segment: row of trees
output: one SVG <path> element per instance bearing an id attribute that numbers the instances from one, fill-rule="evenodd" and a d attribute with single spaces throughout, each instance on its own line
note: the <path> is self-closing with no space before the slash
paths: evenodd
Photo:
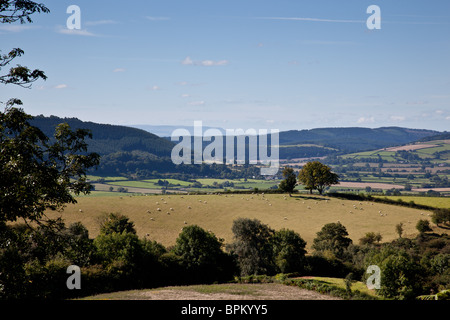
<path id="1" fill-rule="evenodd" d="M 369 265 L 378 265 L 381 270 L 381 287 L 377 292 L 383 297 L 395 299 L 410 299 L 446 288 L 450 285 L 450 236 L 427 233 L 426 225 L 417 224 L 421 231 L 416 239 L 399 238 L 389 243 L 380 243 L 381 235 L 369 231 L 356 245 L 349 237 L 345 226 L 338 222 L 325 224 L 313 240 L 310 255 L 306 250 L 306 243 L 297 232 L 287 229 L 275 230 L 256 219 L 238 218 L 232 224 L 233 241 L 227 245 L 213 234 L 196 225 L 186 226 L 180 233 L 174 246 L 167 248 L 157 242 L 138 237 L 133 223 L 124 215 L 111 213 L 101 221 L 99 236 L 91 240 L 86 228 L 79 222 L 66 227 L 61 219 L 48 224 L 43 224 L 34 229 L 24 224 L 7 225 L 0 223 L 0 299 L 46 298 L 57 299 L 121 290 L 201 283 L 226 282 L 240 276 L 261 275 L 274 275 L 280 273 L 348 278 L 365 281 L 367 277 L 366 270 Z M 68 266 L 74 264 L 81 267 L 81 290 L 69 290 L 66 285 Z"/>
<path id="2" fill-rule="evenodd" d="M 293 169 L 289 167 L 285 167 L 282 173 L 284 178 L 279 185 L 279 189 L 290 194 L 293 192 L 298 183 L 302 184 L 304 188 L 309 190 L 311 194 L 313 190 L 317 190 L 321 195 L 327 186 L 328 187 L 334 184 L 339 184 L 339 177 L 336 173 L 332 172 L 331 168 L 318 161 L 311 161 L 304 165 L 298 174 L 298 181 Z"/>

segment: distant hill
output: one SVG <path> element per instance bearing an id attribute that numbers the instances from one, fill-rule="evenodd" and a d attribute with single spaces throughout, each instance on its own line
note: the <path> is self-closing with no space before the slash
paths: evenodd
<path id="1" fill-rule="evenodd" d="M 52 137 L 56 126 L 61 123 L 68 123 L 71 129 L 90 129 L 93 135 L 93 139 L 88 141 L 89 145 L 89 152 L 96 152 L 103 156 L 111 153 L 124 151 L 128 152 L 135 151 L 141 151 L 150 153 L 158 157 L 169 157 L 174 144 L 172 142 L 144 130 L 125 126 L 95 123 L 82 121 L 76 118 L 62 118 L 54 116 L 46 117 L 41 115 L 35 117 L 31 122 L 31 124 L 41 129 L 47 136 Z"/>
<path id="2" fill-rule="evenodd" d="M 439 134 L 441 132 L 429 130 L 413 129 L 394 127 L 384 127 L 375 129 L 354 127 L 348 128 L 323 128 L 307 130 L 293 130 L 280 133 L 280 145 L 314 144 L 339 150 L 341 152 L 351 152 L 364 151 L 400 145 L 413 142 L 427 137 Z"/>
<path id="3" fill-rule="evenodd" d="M 445 132 L 440 134 L 426 137 L 419 140 L 417 141 L 422 142 L 437 140 L 449 140 L 450 138 L 450 132 Z"/>
<path id="4" fill-rule="evenodd" d="M 97 174 L 116 175 L 122 174 L 144 176 L 152 176 L 163 173 L 195 174 L 212 176 L 221 175 L 225 172 L 230 175 L 232 170 L 220 167 L 183 165 L 177 166 L 173 164 L 170 157 L 173 146 L 177 143 L 171 141 L 169 137 L 160 137 L 143 129 L 117 125 L 104 124 L 82 121 L 76 118 L 62 118 L 54 116 L 45 117 L 41 115 L 35 117 L 30 124 L 37 126 L 49 137 L 53 136 L 55 128 L 60 123 L 68 123 L 72 129 L 90 129 L 94 138 L 87 140 L 90 152 L 98 152 L 102 157 Z M 279 137 L 280 146 L 279 153 L 280 159 L 319 157 L 372 150 L 407 144 L 432 136 L 445 137 L 442 133 L 438 131 L 388 127 L 373 129 L 355 127 L 357 128 L 322 128 L 307 130 L 295 130 L 280 132 Z M 179 127 L 171 126 L 164 126 L 159 128 L 165 133 Z M 226 154 L 226 147 L 224 142 L 224 157 Z M 186 127 L 191 133 L 193 128 Z M 204 142 L 204 147 L 211 142 Z M 209 128 L 203 127 L 203 131 Z M 150 129 L 145 126 L 140 127 Z"/>

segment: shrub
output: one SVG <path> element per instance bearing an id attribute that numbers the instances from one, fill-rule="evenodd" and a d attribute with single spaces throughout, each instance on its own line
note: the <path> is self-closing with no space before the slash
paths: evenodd
<path id="1" fill-rule="evenodd" d="M 416 225 L 416 229 L 421 233 L 427 232 L 432 230 L 430 226 L 430 224 L 428 220 L 426 220 L 422 219 L 418 221 Z"/>

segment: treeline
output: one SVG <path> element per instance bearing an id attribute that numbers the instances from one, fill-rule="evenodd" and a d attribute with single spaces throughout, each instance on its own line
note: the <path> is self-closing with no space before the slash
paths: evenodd
<path id="1" fill-rule="evenodd" d="M 33 229 L 24 224 L 0 225 L 0 299 L 64 299 L 122 290 L 149 288 L 173 285 L 220 283 L 235 281 L 249 276 L 285 274 L 300 276 L 321 276 L 345 278 L 349 281 L 359 280 L 366 281 L 368 276 L 365 271 L 369 265 L 377 265 L 381 271 L 382 287 L 376 291 L 381 298 L 396 299 L 413 299 L 420 295 L 436 292 L 450 287 L 450 237 L 427 232 L 427 228 L 418 225 L 419 235 L 414 239 L 399 238 L 389 243 L 380 243 L 382 237 L 372 232 L 367 234 L 356 244 L 348 236 L 346 228 L 340 223 L 328 223 L 319 231 L 313 242 L 311 255 L 306 252 L 306 243 L 298 233 L 287 229 L 275 230 L 255 219 L 238 218 L 232 224 L 233 242 L 227 245 L 213 234 L 196 225 L 188 226 L 182 229 L 174 246 L 166 247 L 155 241 L 138 237 L 133 223 L 124 215 L 111 213 L 100 222 L 100 234 L 92 240 L 82 223 L 73 223 L 67 227 L 62 220 L 54 220 Z M 66 282 L 69 276 L 66 270 L 71 264 L 81 267 L 81 290 L 69 290 Z M 368 298 L 358 295 L 357 299 Z"/>
<path id="2" fill-rule="evenodd" d="M 98 167 L 90 169 L 90 173 L 95 175 L 112 176 L 118 176 L 120 175 L 135 179 L 148 179 L 166 177 L 168 173 L 173 178 L 181 177 L 181 180 L 193 179 L 201 177 L 205 177 L 227 179 L 234 179 L 260 177 L 260 169 L 253 165 L 246 165 L 235 167 L 222 164 L 207 164 L 195 165 L 185 164 L 175 165 L 172 161 L 170 157 L 158 157 L 147 152 L 139 151 L 120 151 L 103 156 Z"/>

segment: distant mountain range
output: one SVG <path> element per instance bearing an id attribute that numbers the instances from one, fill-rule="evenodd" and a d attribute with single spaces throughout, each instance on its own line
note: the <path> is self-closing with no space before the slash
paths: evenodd
<path id="1" fill-rule="evenodd" d="M 91 130 L 94 139 L 87 140 L 90 152 L 98 152 L 102 157 L 102 167 L 105 172 L 113 171 L 118 174 L 125 169 L 129 175 L 131 172 L 144 170 L 148 172 L 176 170 L 170 159 L 171 151 L 175 145 L 169 138 L 173 130 L 180 128 L 184 128 L 192 132 L 192 127 L 170 126 L 144 126 L 134 127 L 87 122 L 74 118 L 61 118 L 54 116 L 46 117 L 41 115 L 34 118 L 31 123 L 39 128 L 48 136 L 53 136 L 55 127 L 60 123 L 65 122 L 69 124 L 72 129 L 82 128 Z M 430 130 L 412 129 L 397 127 L 386 127 L 373 129 L 354 127 L 352 128 L 322 128 L 307 130 L 293 130 L 280 132 L 279 137 L 280 148 L 279 153 L 281 159 L 290 158 L 300 158 L 317 157 L 378 149 L 411 143 L 419 140 L 430 139 L 435 136 L 440 137 L 448 137 L 448 133 Z M 209 129 L 203 126 L 203 130 Z"/>

